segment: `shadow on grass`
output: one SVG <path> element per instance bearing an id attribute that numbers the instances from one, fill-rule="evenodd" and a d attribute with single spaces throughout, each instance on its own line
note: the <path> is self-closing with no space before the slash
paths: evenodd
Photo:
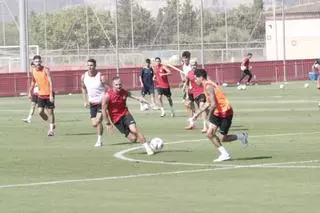
<path id="1" fill-rule="evenodd" d="M 69 136 L 79 136 L 92 135 L 96 135 L 96 133 L 91 133 L 93 132 L 89 133 L 67 133 L 64 135 Z"/>
<path id="2" fill-rule="evenodd" d="M 273 157 L 271 156 L 257 156 L 255 157 L 251 157 L 237 158 L 232 158 L 231 162 L 232 161 L 239 161 L 244 160 L 242 161 L 249 160 L 255 160 L 266 159 L 270 159 Z"/>
<path id="3" fill-rule="evenodd" d="M 168 153 L 188 153 L 193 151 L 190 150 L 163 150 L 159 152 L 155 152 L 155 154 Z M 143 151 L 144 152 L 137 152 L 133 154 L 139 154 L 144 155 L 147 153 Z"/>

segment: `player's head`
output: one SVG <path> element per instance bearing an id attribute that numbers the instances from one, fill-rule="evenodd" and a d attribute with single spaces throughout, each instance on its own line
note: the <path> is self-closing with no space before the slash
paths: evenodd
<path id="1" fill-rule="evenodd" d="M 184 51 L 182 54 L 182 60 L 184 64 L 188 65 L 190 61 L 191 55 L 192 54 L 188 51 Z"/>
<path id="2" fill-rule="evenodd" d="M 32 61 L 30 65 L 33 69 L 35 66 L 34 62 Z"/>
<path id="3" fill-rule="evenodd" d="M 155 59 L 156 65 L 160 65 L 161 64 L 161 60 L 160 57 L 156 57 Z"/>
<path id="4" fill-rule="evenodd" d="M 33 57 L 33 61 L 32 61 L 34 65 L 34 67 L 36 67 L 37 68 L 42 66 L 41 63 L 42 63 L 41 56 L 40 55 L 36 55 Z"/>
<path id="5" fill-rule="evenodd" d="M 92 71 L 96 69 L 96 60 L 94 59 L 88 59 L 87 62 L 87 66 L 89 71 Z"/>
<path id="6" fill-rule="evenodd" d="M 196 70 L 198 65 L 197 60 L 195 59 L 191 59 L 190 62 L 190 64 L 193 70 Z"/>
<path id="7" fill-rule="evenodd" d="M 249 59 L 252 58 L 253 54 L 252 53 L 248 53 L 247 56 Z"/>
<path id="8" fill-rule="evenodd" d="M 122 84 L 121 80 L 119 76 L 117 76 L 113 78 L 112 81 L 113 88 L 118 92 L 119 91 L 122 89 Z"/>
<path id="9" fill-rule="evenodd" d="M 203 69 L 198 69 L 194 71 L 195 79 L 196 83 L 200 85 L 204 82 L 203 81 L 207 80 L 207 72 Z"/>
<path id="10" fill-rule="evenodd" d="M 145 61 L 145 63 L 146 67 L 150 67 L 151 61 L 148 57 Z"/>

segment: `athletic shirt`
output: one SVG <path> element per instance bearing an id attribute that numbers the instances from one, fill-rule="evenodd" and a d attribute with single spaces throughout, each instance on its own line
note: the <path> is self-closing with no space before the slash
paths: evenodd
<path id="1" fill-rule="evenodd" d="M 182 69 L 183 67 L 183 72 L 186 77 L 188 74 L 192 69 L 190 62 L 189 65 L 187 65 L 183 64 L 183 66 Z"/>
<path id="2" fill-rule="evenodd" d="M 50 95 L 50 87 L 48 77 L 46 73 L 47 70 L 48 72 L 48 68 L 46 67 L 41 67 L 40 71 L 35 68 L 32 69 L 32 72 L 34 81 L 38 86 L 38 94 L 40 98 L 48 98 Z"/>
<path id="3" fill-rule="evenodd" d="M 196 83 L 195 78 L 194 71 L 190 71 L 187 76 L 187 78 L 190 83 L 189 83 L 190 85 L 189 90 L 190 92 L 193 96 L 195 98 L 202 94 L 204 94 L 204 91 L 203 86 L 199 85 Z"/>
<path id="4" fill-rule="evenodd" d="M 250 61 L 248 57 L 245 57 L 244 60 L 243 65 L 247 68 L 245 69 L 249 69 L 249 67 Z"/>
<path id="5" fill-rule="evenodd" d="M 220 117 L 227 117 L 233 115 L 233 110 L 228 100 L 222 90 L 217 84 L 212 81 L 208 80 L 204 85 L 204 93 L 206 97 L 206 100 L 209 104 L 210 102 L 209 96 L 207 93 L 206 89 L 208 86 L 212 86 L 214 88 L 215 100 L 216 107 L 214 111 L 213 110 L 213 115 Z"/>
<path id="6" fill-rule="evenodd" d="M 112 123 L 117 123 L 120 119 L 129 114 L 129 111 L 126 105 L 126 100 L 128 96 L 128 92 L 126 90 L 122 89 L 118 92 L 113 89 L 109 89 L 107 92 L 108 96 L 109 94 L 108 110 Z"/>
<path id="7" fill-rule="evenodd" d="M 163 65 L 159 65 L 161 66 L 157 66 L 155 67 L 156 81 L 156 87 L 159 88 L 170 88 L 170 85 L 169 84 L 167 75 L 161 76 L 160 77 L 160 73 L 167 73 L 167 71 L 163 69 Z"/>
<path id="8" fill-rule="evenodd" d="M 84 83 L 88 93 L 88 101 L 92 104 L 102 103 L 101 102 L 104 96 L 105 88 L 102 82 L 101 81 L 101 73 L 99 72 L 97 72 L 95 76 L 91 76 L 89 75 L 89 71 L 86 71 L 84 75 Z"/>
<path id="9" fill-rule="evenodd" d="M 140 74 L 142 81 L 145 86 L 152 86 L 153 84 L 153 77 L 154 73 L 152 68 L 145 67 L 141 70 Z"/>

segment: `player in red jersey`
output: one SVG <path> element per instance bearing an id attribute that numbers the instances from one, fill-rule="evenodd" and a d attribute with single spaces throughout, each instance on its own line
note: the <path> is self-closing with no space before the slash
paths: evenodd
<path id="1" fill-rule="evenodd" d="M 252 67 L 250 65 L 250 60 L 252 57 L 253 56 L 252 53 L 248 53 L 246 57 L 243 60 L 241 64 L 242 76 L 239 81 L 238 84 L 239 85 L 240 85 L 242 80 L 248 75 L 247 85 L 248 84 L 250 84 L 250 82 L 253 76 L 251 70 Z"/>
<path id="2" fill-rule="evenodd" d="M 145 136 L 137 129 L 135 120 L 129 111 L 126 104 L 127 97 L 149 104 L 144 98 L 140 97 L 133 96 L 131 93 L 127 91 L 122 88 L 122 83 L 120 77 L 115 77 L 112 81 L 112 88 L 106 92 L 102 101 L 102 110 L 106 123 L 108 132 L 112 132 L 113 126 L 114 126 L 123 134 L 127 137 L 130 142 L 135 142 L 138 140 L 144 147 L 148 155 L 153 155 L 154 153 L 147 142 Z"/>
<path id="3" fill-rule="evenodd" d="M 317 88 L 320 89 L 320 59 L 316 59 L 314 64 L 312 66 L 312 71 L 318 73 L 317 82 Z"/>
<path id="4" fill-rule="evenodd" d="M 161 64 L 161 59 L 158 57 L 155 58 L 156 65 L 154 68 L 155 73 L 154 78 L 156 85 L 158 94 L 158 98 L 160 106 L 161 113 L 161 117 L 164 117 L 165 115 L 164 107 L 163 102 L 163 95 L 166 96 L 168 101 L 171 108 L 171 116 L 174 117 L 175 115 L 174 109 L 173 106 L 173 102 L 171 97 L 171 93 L 170 86 L 168 80 L 168 75 L 171 75 L 171 72 L 165 65 Z"/>

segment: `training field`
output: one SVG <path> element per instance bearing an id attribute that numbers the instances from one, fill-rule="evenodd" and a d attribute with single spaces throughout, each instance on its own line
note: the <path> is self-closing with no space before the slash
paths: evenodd
<path id="1" fill-rule="evenodd" d="M 278 84 L 249 86 L 245 92 L 232 87 L 224 88 L 234 108 L 235 114 L 231 132 L 249 131 L 249 148 L 243 149 L 238 141 L 224 145 L 232 153 L 233 161 L 212 164 L 212 160 L 218 157 L 218 153 L 200 131 L 202 127 L 198 121 L 198 129 L 190 131 L 182 130 L 186 123 L 180 91 L 175 90 L 173 96 L 177 113 L 176 118 L 171 118 L 168 112 L 166 117 L 160 118 L 160 112 L 140 112 L 138 103 L 130 100 L 128 105 L 140 128 L 147 138 L 160 137 L 166 142 L 164 150 L 153 156 L 146 156 L 137 144 L 127 143 L 126 139 L 117 132 L 113 135 L 104 134 L 105 147 L 93 148 L 96 138 L 95 131 L 90 125 L 88 109 L 84 109 L 81 95 L 56 96 L 56 114 L 57 124 L 56 135 L 50 138 L 46 136 L 47 126 L 35 115 L 31 124 L 24 124 L 21 119 L 28 114 L 29 103 L 26 97 L 0 98 L 0 213 L 7 213 L 126 213 L 192 213 L 211 213 L 215 212 L 228 213 L 309 213 L 318 212 L 320 195 L 320 112 L 318 108 L 319 92 L 312 82 L 309 88 L 303 88 L 304 82 L 290 82 L 285 89 L 280 89 Z"/>

